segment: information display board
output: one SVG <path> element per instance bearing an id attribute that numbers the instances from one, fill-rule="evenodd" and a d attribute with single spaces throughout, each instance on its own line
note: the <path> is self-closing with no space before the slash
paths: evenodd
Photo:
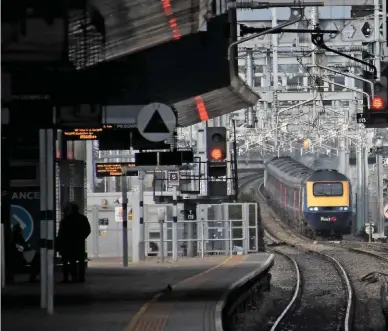
<path id="1" fill-rule="evenodd" d="M 105 125 L 99 128 L 84 128 L 64 129 L 62 130 L 63 136 L 65 140 L 73 141 L 86 140 L 98 140 L 101 134 L 104 130 L 108 130 L 113 128 L 112 125 Z"/>
<path id="2" fill-rule="evenodd" d="M 130 168 L 135 166 L 135 163 L 96 163 L 96 177 L 99 178 L 103 177 L 124 176 L 122 175 L 131 176 L 138 176 L 138 171 L 132 171 L 128 169 L 125 174 L 123 171 L 125 166 L 126 167 Z"/>

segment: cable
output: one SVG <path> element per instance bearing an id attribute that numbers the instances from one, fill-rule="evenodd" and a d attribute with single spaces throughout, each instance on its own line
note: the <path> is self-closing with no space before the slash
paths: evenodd
<path id="1" fill-rule="evenodd" d="M 297 61 L 304 69 L 310 77 L 315 87 L 316 82 L 319 77 L 317 76 L 313 76 L 310 72 L 309 68 L 308 68 L 303 64 L 302 59 L 305 58 L 315 52 L 316 48 L 313 49 L 307 52 L 302 51 L 303 55 L 302 57 L 297 57 Z M 353 19 L 348 21 L 339 31 L 336 35 L 334 35 L 330 36 L 328 40 L 325 42 L 329 42 L 337 36 L 341 34 L 346 28 L 348 26 L 357 19 L 355 18 Z M 318 90 L 319 95 L 322 103 L 322 108 L 324 113 L 326 113 L 326 107 L 324 103 L 323 91 Z M 321 114 L 319 113 L 313 121 L 313 125 L 320 120 L 319 119 Z M 308 20 L 308 26 L 312 24 L 310 20 Z M 366 5 L 368 1 L 366 0 L 364 4 L 365 5 Z M 317 63 L 312 64 L 316 66 Z M 311 133 L 312 129 L 310 132 Z"/>

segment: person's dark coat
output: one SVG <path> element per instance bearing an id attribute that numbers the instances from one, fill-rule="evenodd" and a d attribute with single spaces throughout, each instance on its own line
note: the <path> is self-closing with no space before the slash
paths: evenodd
<path id="1" fill-rule="evenodd" d="M 87 238 L 91 232 L 91 228 L 87 217 L 77 212 L 72 213 L 64 217 L 60 224 L 57 241 L 57 246 L 58 250 L 61 255 L 71 259 L 72 258 L 78 259 L 83 258 L 86 249 L 85 242 Z"/>

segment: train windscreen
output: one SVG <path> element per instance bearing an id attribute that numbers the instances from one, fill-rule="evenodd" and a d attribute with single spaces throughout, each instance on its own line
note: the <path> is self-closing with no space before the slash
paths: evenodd
<path id="1" fill-rule="evenodd" d="M 343 184 L 339 182 L 335 182 L 333 183 L 314 183 L 313 188 L 313 192 L 314 196 L 342 196 L 343 194 Z"/>

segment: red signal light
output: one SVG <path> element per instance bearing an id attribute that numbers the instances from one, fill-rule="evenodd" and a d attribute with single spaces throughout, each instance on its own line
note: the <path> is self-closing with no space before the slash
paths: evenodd
<path id="1" fill-rule="evenodd" d="M 385 106 L 384 103 L 383 99 L 380 97 L 374 97 L 372 100 L 372 109 L 375 110 L 383 110 Z"/>
<path id="2" fill-rule="evenodd" d="M 223 155 L 222 150 L 218 148 L 213 148 L 210 154 L 210 155 L 213 160 L 218 161 L 222 159 Z"/>

